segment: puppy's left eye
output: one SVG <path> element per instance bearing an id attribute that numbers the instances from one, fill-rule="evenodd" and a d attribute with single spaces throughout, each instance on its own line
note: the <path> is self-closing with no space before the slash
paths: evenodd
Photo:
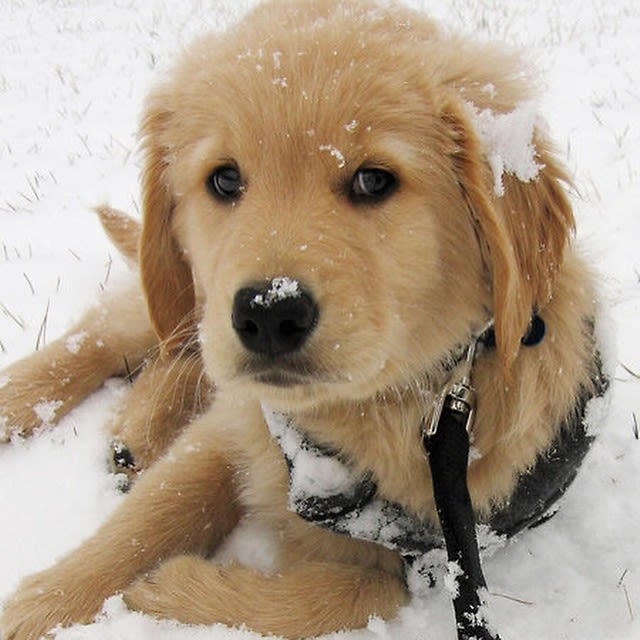
<path id="1" fill-rule="evenodd" d="M 361 202 L 364 201 L 371 201 L 375 202 L 383 200 L 391 194 L 395 189 L 397 185 L 397 179 L 390 171 L 379 168 L 360 168 L 355 173 L 352 181 L 349 194 L 352 200 Z"/>

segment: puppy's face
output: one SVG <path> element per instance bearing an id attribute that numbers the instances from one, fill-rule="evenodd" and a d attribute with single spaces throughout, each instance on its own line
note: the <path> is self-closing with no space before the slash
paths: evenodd
<path id="1" fill-rule="evenodd" d="M 189 308 L 191 271 L 203 312 L 199 329 L 208 372 L 222 389 L 238 385 L 277 406 L 309 405 L 325 398 L 362 398 L 390 386 L 404 386 L 439 360 L 485 321 L 492 305 L 491 275 L 469 204 L 469 190 L 460 181 L 460 165 L 466 157 L 461 134 L 447 107 L 449 96 L 437 89 L 414 42 L 391 48 L 388 28 L 379 30 L 375 19 L 369 33 L 321 21 L 301 29 L 270 23 L 261 35 L 254 27 L 197 45 L 174 72 L 173 80 L 152 95 L 146 120 L 145 231 L 142 250 L 143 275 L 156 325 L 175 325 Z"/>

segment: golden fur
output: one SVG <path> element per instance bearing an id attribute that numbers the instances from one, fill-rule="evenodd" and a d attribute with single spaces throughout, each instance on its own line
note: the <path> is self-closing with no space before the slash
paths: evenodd
<path id="1" fill-rule="evenodd" d="M 198 415 L 165 455 L 141 475 L 120 507 L 92 537 L 50 569 L 25 579 L 5 606 L 1 624 L 5 640 L 31 640 L 56 625 L 91 621 L 107 596 L 121 591 L 129 607 L 190 623 L 222 622 L 289 637 L 305 637 L 365 625 L 371 615 L 391 617 L 408 598 L 397 553 L 314 527 L 287 510 L 287 469 L 265 427 L 260 403 L 289 412 L 317 440 L 345 452 L 359 469 L 372 471 L 381 494 L 426 519 L 435 519 L 430 474 L 424 456 L 419 425 L 444 381 L 443 361 L 494 316 L 498 348 L 483 352 L 473 370 L 479 398 L 473 445 L 483 454 L 469 467 L 470 492 L 481 517 L 510 496 L 517 478 L 547 449 L 593 371 L 593 350 L 588 325 L 594 311 L 591 275 L 568 241 L 574 218 L 565 192 L 567 178 L 542 131 L 534 133 L 540 175 L 527 183 L 505 174 L 505 196 L 495 195 L 492 175 L 468 105 L 505 114 L 533 96 L 518 56 L 443 33 L 422 15 L 400 8 L 379 9 L 367 0 L 342 3 L 331 0 L 274 1 L 258 8 L 227 33 L 204 37 L 190 49 L 148 100 L 142 130 L 145 159 L 139 265 L 151 323 L 141 312 L 136 292 L 103 302 L 79 326 L 106 345 L 99 352 L 63 353 L 64 338 L 7 371 L 19 395 L 0 389 L 1 412 L 26 433 L 37 425 L 28 399 L 65 396 L 64 412 L 108 377 L 122 372 L 123 355 L 136 368 L 154 345 L 152 324 L 164 345 L 137 380 L 113 427 L 141 467 L 151 465 L 194 414 Z M 287 385 L 261 384 L 251 355 L 243 348 L 230 323 L 234 293 L 242 287 L 285 275 L 305 284 L 320 305 L 319 324 L 285 371 L 277 361 L 271 367 Z M 279 540 L 274 573 L 210 560 L 218 545 L 244 517 L 257 520 Z M 399 188 L 380 203 L 353 202 L 346 191 L 361 166 L 383 168 L 396 174 Z M 238 202 L 219 202 L 204 186 L 213 168 L 237 162 L 246 187 Z M 129 256 L 136 231 L 103 208 L 103 222 L 118 245 Z M 549 332 L 539 347 L 519 349 L 533 308 L 543 316 Z M 60 357 L 69 385 L 48 374 L 49 362 Z M 207 410 L 212 388 L 201 375 L 200 355 L 217 395 Z"/>

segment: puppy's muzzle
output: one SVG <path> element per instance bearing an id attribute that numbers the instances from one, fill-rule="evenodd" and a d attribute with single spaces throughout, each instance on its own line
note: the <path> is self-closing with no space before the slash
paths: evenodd
<path id="1" fill-rule="evenodd" d="M 271 358 L 277 358 L 291 353 L 301 348 L 310 336 L 318 322 L 319 309 L 311 294 L 299 286 L 297 282 L 288 280 L 288 287 L 281 286 L 283 279 L 275 279 L 265 288 L 248 287 L 238 290 L 234 298 L 232 316 L 232 326 L 246 349 L 253 353 Z"/>

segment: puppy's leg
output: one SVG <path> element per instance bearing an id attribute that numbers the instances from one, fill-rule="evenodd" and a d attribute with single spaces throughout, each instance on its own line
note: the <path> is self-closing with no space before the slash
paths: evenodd
<path id="1" fill-rule="evenodd" d="M 26 578 L 6 603 L 0 624 L 4 640 L 35 640 L 55 626 L 91 621 L 100 609 L 105 598 L 125 588 L 143 572 L 152 569 L 158 561 L 177 553 L 209 553 L 238 522 L 240 514 L 233 483 L 233 471 L 225 456 L 211 440 L 211 425 L 201 419 L 186 431 L 166 457 L 145 473 L 109 519 L 93 536 L 51 568 Z"/>
<path id="2" fill-rule="evenodd" d="M 130 607 L 159 617 L 176 619 L 188 624 L 208 624 L 219 622 L 232 626 L 245 625 L 256 632 L 293 638 L 312 637 L 344 629 L 360 628 L 366 626 L 371 616 L 392 617 L 407 599 L 407 590 L 399 577 L 382 571 L 347 565 L 313 562 L 298 565 L 272 576 L 267 576 L 254 570 L 236 565 L 221 566 L 196 556 L 179 556 L 169 560 L 148 576 L 139 580 L 124 592 L 124 600 Z"/>
<path id="3" fill-rule="evenodd" d="M 75 327 L 41 350 L 11 365 L 0 373 L 0 441 L 7 440 L 14 433 L 29 435 L 37 427 L 56 423 L 111 376 L 124 375 L 140 365 L 148 351 L 158 342 L 148 319 L 146 306 L 140 286 L 136 281 L 129 289 L 109 294 L 95 307 L 89 310 Z"/>
<path id="4" fill-rule="evenodd" d="M 180 356 L 161 356 L 147 363 L 136 379 L 110 426 L 110 430 L 113 435 L 113 450 L 112 463 L 115 472 L 125 472 L 131 481 L 139 471 L 147 468 L 162 455 L 187 424 L 207 410 L 214 388 L 204 373 L 202 362 L 198 353 L 188 352 Z"/>

